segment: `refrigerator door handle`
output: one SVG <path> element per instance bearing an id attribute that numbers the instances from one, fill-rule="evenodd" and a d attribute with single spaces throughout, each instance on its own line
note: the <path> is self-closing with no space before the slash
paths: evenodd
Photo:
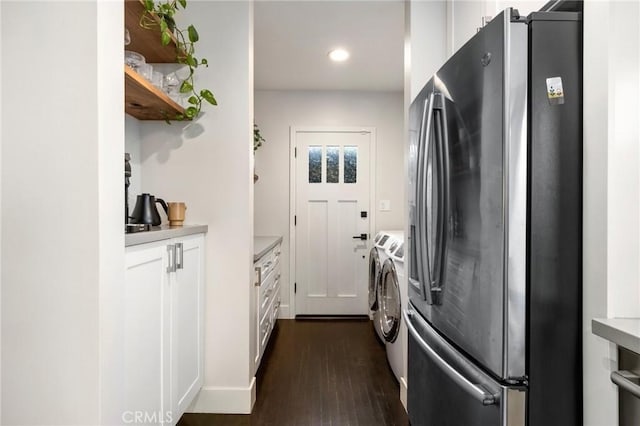
<path id="1" fill-rule="evenodd" d="M 434 104 L 432 108 L 434 112 L 435 146 L 437 154 L 437 177 L 436 181 L 437 185 L 438 203 L 436 229 L 436 249 L 434 254 L 433 277 L 431 289 L 432 298 L 435 304 L 441 304 L 442 286 L 444 280 L 446 247 L 447 235 L 447 223 L 449 198 L 448 149 L 448 138 L 446 124 L 446 119 L 445 102 L 443 94 L 439 93 L 434 95 Z"/>
<path id="2" fill-rule="evenodd" d="M 420 290 L 428 304 L 432 304 L 430 289 L 431 285 L 431 280 L 429 260 L 429 255 L 426 249 L 425 244 L 427 230 L 426 227 L 426 199 L 425 195 L 426 185 L 426 163 L 428 160 L 428 153 L 427 146 L 429 134 L 431 130 L 433 106 L 433 94 L 430 94 L 425 103 L 418 143 L 418 169 L 416 179 L 416 236 L 414 244 L 416 252 L 416 258 L 417 262 L 416 269 Z M 427 268 L 423 265 L 426 260 Z"/>
<path id="3" fill-rule="evenodd" d="M 615 384 L 620 388 L 630 393 L 635 397 L 640 399 L 640 385 L 637 384 L 640 382 L 640 376 L 630 371 L 622 370 L 612 372 L 610 376 L 611 381 Z"/>
<path id="4" fill-rule="evenodd" d="M 405 309 L 403 315 L 409 332 L 414 338 L 419 345 L 424 354 L 430 358 L 434 363 L 440 367 L 441 371 L 445 374 L 462 389 L 472 396 L 476 400 L 486 406 L 490 405 L 494 405 L 498 403 L 498 398 L 494 395 L 483 388 L 482 385 L 475 384 L 470 381 L 454 368 L 450 365 L 432 348 L 425 342 L 418 332 L 413 324 L 413 318 L 418 319 L 416 312 L 410 309 Z"/>
<path id="5" fill-rule="evenodd" d="M 418 222 L 418 239 L 417 244 L 419 248 L 417 259 L 420 259 L 419 271 L 424 293 L 427 297 L 427 304 L 433 304 L 432 290 L 434 277 L 431 259 L 432 255 L 428 249 L 428 243 L 430 236 L 426 221 L 429 213 L 427 210 L 427 173 L 431 140 L 430 136 L 433 124 L 434 93 L 431 93 L 428 99 L 428 108 L 425 109 L 425 116 L 426 124 L 422 132 L 423 138 L 421 143 L 422 149 L 421 173 L 419 169 L 418 181 L 419 181 L 418 193 L 419 199 L 417 224 Z M 423 266 L 426 261 L 426 268 Z"/>

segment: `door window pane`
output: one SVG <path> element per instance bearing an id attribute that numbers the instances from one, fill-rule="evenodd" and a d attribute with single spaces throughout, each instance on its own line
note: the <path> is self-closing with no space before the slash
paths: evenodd
<path id="1" fill-rule="evenodd" d="M 356 183 L 357 179 L 357 153 L 358 149 L 357 146 L 344 146 L 344 183 Z"/>
<path id="2" fill-rule="evenodd" d="M 322 183 L 322 146 L 308 146 L 308 155 L 309 183 Z"/>
<path id="3" fill-rule="evenodd" d="M 337 146 L 327 146 L 326 153 L 326 170 L 327 176 L 326 183 L 339 183 L 339 166 L 340 148 Z"/>

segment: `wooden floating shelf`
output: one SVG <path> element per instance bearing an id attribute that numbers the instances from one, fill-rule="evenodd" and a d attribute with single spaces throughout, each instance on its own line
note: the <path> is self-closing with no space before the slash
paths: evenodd
<path id="1" fill-rule="evenodd" d="M 140 0 L 125 0 L 125 28 L 129 30 L 131 43 L 124 48 L 127 50 L 137 52 L 143 55 L 147 63 L 173 63 L 177 62 L 176 57 L 177 44 L 174 36 L 172 34 L 172 42 L 165 46 L 161 45 L 161 40 L 159 28 L 155 29 L 147 29 L 140 26 L 140 18 L 145 11 L 144 3 Z M 159 18 L 154 15 L 154 19 L 159 23 Z"/>
<path id="2" fill-rule="evenodd" d="M 148 81 L 128 66 L 124 64 L 125 84 L 125 112 L 130 115 L 140 120 L 164 120 L 167 118 L 171 119 L 178 114 L 184 114 L 184 109 L 163 92 Z"/>

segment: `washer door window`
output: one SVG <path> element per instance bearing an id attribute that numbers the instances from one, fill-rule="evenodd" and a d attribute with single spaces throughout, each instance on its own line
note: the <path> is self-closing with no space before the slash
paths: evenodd
<path id="1" fill-rule="evenodd" d="M 368 298 L 369 308 L 375 311 L 378 307 L 376 293 L 381 266 L 377 248 L 373 247 L 370 252 L 369 261 L 369 277 L 368 294 Z"/>
<path id="2" fill-rule="evenodd" d="M 387 258 L 382 268 L 378 298 L 379 316 L 382 333 L 386 341 L 391 343 L 395 341 L 399 333 L 400 320 L 401 316 L 401 302 L 399 285 L 396 270 L 392 260 Z"/>

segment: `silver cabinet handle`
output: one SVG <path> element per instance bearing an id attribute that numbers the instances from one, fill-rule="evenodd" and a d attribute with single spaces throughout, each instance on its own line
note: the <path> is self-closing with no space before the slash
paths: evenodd
<path id="1" fill-rule="evenodd" d="M 183 247 L 183 243 L 177 243 L 175 244 L 176 248 L 176 269 L 184 269 L 184 258 Z"/>
<path id="2" fill-rule="evenodd" d="M 260 287 L 262 283 L 262 271 L 261 267 L 255 267 L 255 271 L 257 274 L 258 279 L 255 283 L 255 285 L 256 287 Z"/>
<path id="3" fill-rule="evenodd" d="M 612 382 L 622 389 L 630 393 L 635 397 L 640 399 L 640 386 L 637 384 L 640 380 L 640 376 L 630 371 L 623 370 L 612 372 L 610 376 Z"/>
<path id="4" fill-rule="evenodd" d="M 475 399 L 485 405 L 493 405 L 497 403 L 497 399 L 495 395 L 489 393 L 484 389 L 478 385 L 471 382 L 450 365 L 432 348 L 424 341 L 413 325 L 412 319 L 417 316 L 414 311 L 404 310 L 403 315 L 409 332 L 414 338 L 424 353 L 453 381 L 461 388 L 471 395 Z"/>
<path id="5" fill-rule="evenodd" d="M 168 258 L 168 265 L 166 271 L 170 273 L 176 271 L 176 246 L 173 244 L 167 246 Z"/>

